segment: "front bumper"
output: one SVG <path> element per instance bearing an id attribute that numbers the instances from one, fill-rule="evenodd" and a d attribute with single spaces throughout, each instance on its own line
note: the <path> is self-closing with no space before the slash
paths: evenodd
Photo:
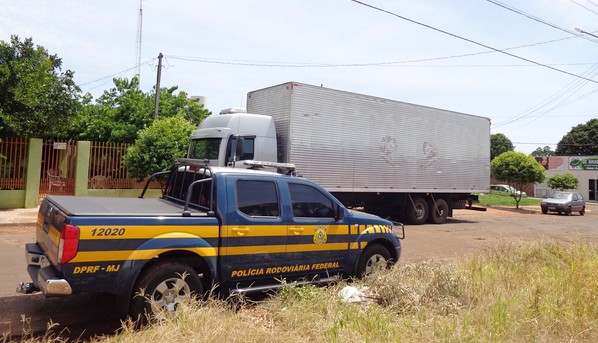
<path id="1" fill-rule="evenodd" d="M 556 212 L 564 212 L 567 208 L 567 206 L 563 204 L 542 204 L 541 206 L 542 210 Z"/>
<path id="2" fill-rule="evenodd" d="M 73 292 L 69 282 L 59 276 L 59 274 L 55 267 L 51 265 L 41 248 L 35 243 L 26 244 L 26 257 L 27 269 L 34 286 L 47 296 L 62 296 L 71 295 Z"/>

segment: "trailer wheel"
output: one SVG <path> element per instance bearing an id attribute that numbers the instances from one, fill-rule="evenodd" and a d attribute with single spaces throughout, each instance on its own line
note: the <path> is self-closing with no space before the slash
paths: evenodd
<path id="1" fill-rule="evenodd" d="M 143 272 L 136 283 L 132 297 L 129 312 L 130 316 L 135 320 L 140 320 L 142 324 L 147 323 L 149 319 L 161 312 L 174 312 L 180 303 L 202 295 L 203 291 L 202 283 L 196 271 L 191 267 L 181 263 L 171 262 L 155 264 Z"/>
<path id="2" fill-rule="evenodd" d="M 442 224 L 446 222 L 448 215 L 448 206 L 447 202 L 443 199 L 437 199 L 436 201 L 432 203 L 432 210 L 430 213 L 430 221 L 435 224 Z"/>
<path id="3" fill-rule="evenodd" d="M 427 220 L 429 215 L 428 210 L 428 204 L 423 198 L 419 197 L 413 198 L 413 202 L 409 211 L 409 219 L 412 224 L 417 225 L 424 224 Z"/>
<path id="4" fill-rule="evenodd" d="M 371 273 L 378 268 L 387 268 L 390 263 L 390 253 L 384 246 L 375 243 L 367 246 L 362 253 L 360 257 L 357 265 L 356 274 L 357 277 L 362 277 Z"/>

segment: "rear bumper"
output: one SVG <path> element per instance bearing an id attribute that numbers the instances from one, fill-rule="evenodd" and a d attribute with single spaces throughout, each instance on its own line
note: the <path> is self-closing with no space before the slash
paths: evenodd
<path id="1" fill-rule="evenodd" d="M 58 271 L 50 263 L 38 244 L 34 243 L 30 243 L 26 245 L 26 260 L 28 272 L 34 285 L 47 296 L 64 296 L 73 294 L 72 288 L 68 281 L 60 277 Z"/>

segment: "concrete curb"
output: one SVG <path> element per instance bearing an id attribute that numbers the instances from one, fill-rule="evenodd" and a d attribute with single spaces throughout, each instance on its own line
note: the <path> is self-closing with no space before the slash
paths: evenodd
<path id="1" fill-rule="evenodd" d="M 494 209 L 520 213 L 527 214 L 536 214 L 534 213 L 542 214 L 540 205 L 535 206 L 523 206 L 518 209 L 514 207 L 500 206 L 490 206 L 486 207 Z M 598 204 L 594 203 L 586 203 L 586 212 L 590 213 L 594 210 L 598 211 Z"/>
<path id="2" fill-rule="evenodd" d="M 0 226 L 13 226 L 16 224 L 35 224 L 37 221 L 37 215 L 39 210 L 39 206 L 35 208 L 30 208 L 8 209 L 0 209 Z"/>
<path id="3" fill-rule="evenodd" d="M 525 214 L 532 214 L 541 213 L 541 210 L 539 205 L 537 209 L 529 207 L 520 207 L 520 208 L 501 206 L 489 206 L 488 208 L 505 211 L 520 213 Z"/>

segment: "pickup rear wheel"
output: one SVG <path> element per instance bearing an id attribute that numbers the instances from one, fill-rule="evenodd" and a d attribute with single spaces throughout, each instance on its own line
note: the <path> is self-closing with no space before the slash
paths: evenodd
<path id="1" fill-rule="evenodd" d="M 150 318 L 161 312 L 174 312 L 180 303 L 202 295 L 203 291 L 203 287 L 200 279 L 196 271 L 191 267 L 181 263 L 173 262 L 165 262 L 151 266 L 141 274 L 135 286 L 130 305 L 129 313 L 134 320 L 140 320 L 145 323 Z"/>
<path id="2" fill-rule="evenodd" d="M 356 277 L 362 277 L 371 273 L 378 268 L 386 268 L 389 266 L 391 257 L 389 251 L 383 246 L 379 244 L 373 244 L 367 246 L 360 256 L 356 271 Z"/>

